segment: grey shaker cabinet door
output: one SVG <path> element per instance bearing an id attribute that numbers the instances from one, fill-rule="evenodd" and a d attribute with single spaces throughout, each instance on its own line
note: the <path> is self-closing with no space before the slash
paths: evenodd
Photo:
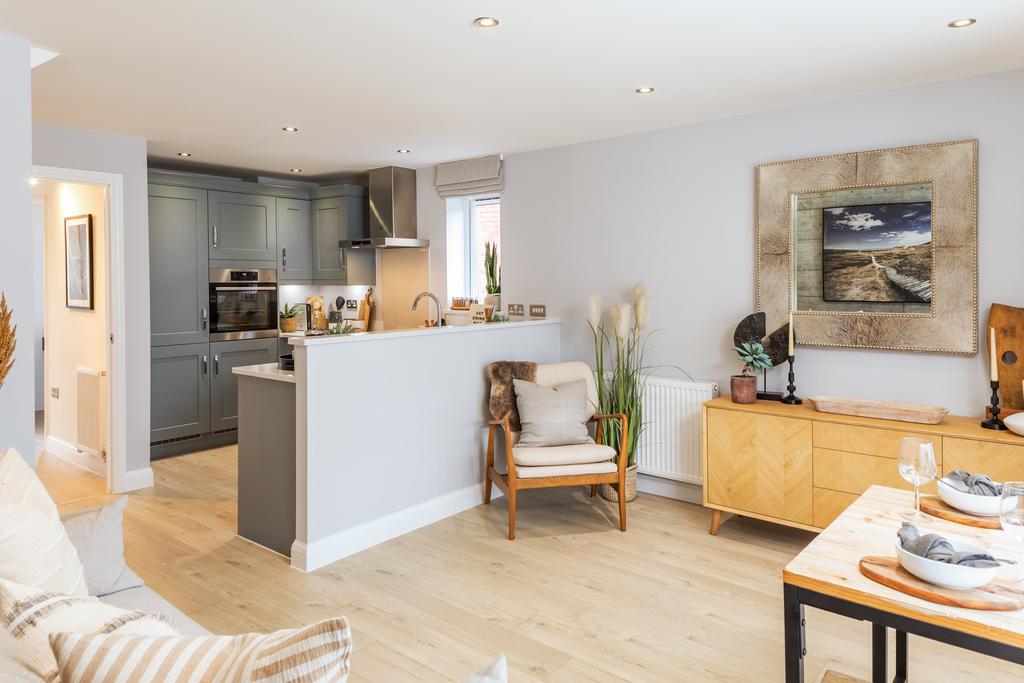
<path id="1" fill-rule="evenodd" d="M 277 362 L 278 338 L 214 342 L 210 344 L 212 381 L 211 388 L 211 432 L 237 428 L 238 414 L 238 376 L 232 372 L 233 367 Z"/>
<path id="2" fill-rule="evenodd" d="M 210 260 L 277 261 L 277 226 L 276 201 L 274 197 L 236 193 L 209 191 Z"/>
<path id="3" fill-rule="evenodd" d="M 312 201 L 313 245 L 313 280 L 324 280 L 347 281 L 346 251 L 339 248 L 339 240 L 348 240 L 346 197 L 333 197 Z"/>
<path id="4" fill-rule="evenodd" d="M 312 276 L 312 237 L 311 206 L 310 201 L 284 198 L 276 198 L 277 218 L 277 234 L 278 240 L 277 261 L 278 281 L 309 281 Z"/>
<path id="5" fill-rule="evenodd" d="M 206 190 L 157 185 L 149 185 L 150 294 L 151 298 L 151 345 L 156 346 L 199 343 L 208 341 L 208 245 L 207 194 Z"/>
<path id="6" fill-rule="evenodd" d="M 154 347 L 151 350 L 151 442 L 155 442 L 203 434 L 210 431 L 210 376 L 209 343 Z"/>

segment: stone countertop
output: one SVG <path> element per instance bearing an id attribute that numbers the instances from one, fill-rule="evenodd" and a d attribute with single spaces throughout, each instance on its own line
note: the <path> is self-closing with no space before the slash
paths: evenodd
<path id="1" fill-rule="evenodd" d="M 294 371 L 286 371 L 279 368 L 277 363 L 266 363 L 253 365 L 236 367 L 232 369 L 233 374 L 241 375 L 263 379 L 285 382 L 294 384 L 296 381 Z"/>
<path id="2" fill-rule="evenodd" d="M 493 323 L 445 326 L 430 328 L 423 327 L 382 331 L 359 332 L 346 335 L 302 336 L 288 337 L 289 344 L 296 346 L 317 346 L 327 344 L 363 342 L 394 338 L 420 336 L 432 336 L 458 334 L 490 332 L 523 327 L 560 324 L 560 318 L 527 318 L 523 319 Z"/>

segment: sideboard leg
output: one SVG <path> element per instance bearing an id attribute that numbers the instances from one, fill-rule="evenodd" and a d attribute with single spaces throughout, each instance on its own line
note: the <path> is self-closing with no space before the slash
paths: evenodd
<path id="1" fill-rule="evenodd" d="M 721 522 L 721 517 L 722 513 L 718 510 L 713 510 L 712 515 L 711 523 L 709 533 L 712 535 L 717 535 L 719 526 Z"/>

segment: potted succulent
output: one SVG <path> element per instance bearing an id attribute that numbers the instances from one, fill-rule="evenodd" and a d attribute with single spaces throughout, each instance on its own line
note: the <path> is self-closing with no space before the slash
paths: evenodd
<path id="1" fill-rule="evenodd" d="M 498 262 L 497 244 L 488 241 L 485 245 L 485 252 L 484 267 L 486 279 L 486 287 L 487 295 L 484 302 L 485 304 L 494 306 L 494 311 L 501 311 L 501 271 Z"/>
<path id="2" fill-rule="evenodd" d="M 281 332 L 289 333 L 297 331 L 298 317 L 298 307 L 294 305 L 290 305 L 286 304 L 281 310 L 279 314 L 279 325 Z"/>
<path id="3" fill-rule="evenodd" d="M 733 402 L 741 404 L 751 404 L 756 401 L 757 383 L 756 371 L 772 368 L 772 362 L 766 353 L 762 344 L 755 342 L 745 342 L 740 346 L 734 347 L 744 365 L 741 374 L 731 376 L 730 381 L 731 397 Z"/>

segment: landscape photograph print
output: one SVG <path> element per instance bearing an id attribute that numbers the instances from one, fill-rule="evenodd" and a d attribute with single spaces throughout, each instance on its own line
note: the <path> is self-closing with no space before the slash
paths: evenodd
<path id="1" fill-rule="evenodd" d="M 932 221 L 931 202 L 908 202 L 822 208 L 822 265 L 823 299 L 830 302 L 897 303 L 915 303 L 930 302 L 932 294 Z"/>

